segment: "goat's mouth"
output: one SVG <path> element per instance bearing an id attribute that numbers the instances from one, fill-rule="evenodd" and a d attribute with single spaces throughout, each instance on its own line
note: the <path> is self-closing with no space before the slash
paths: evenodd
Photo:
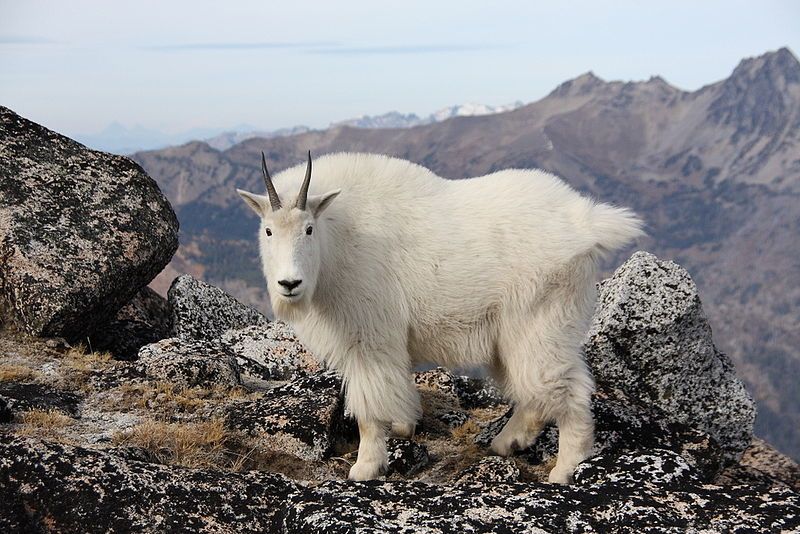
<path id="1" fill-rule="evenodd" d="M 294 290 L 296 291 L 284 292 L 279 292 L 280 296 L 290 301 L 294 301 L 299 299 L 302 295 L 301 291 Z"/>

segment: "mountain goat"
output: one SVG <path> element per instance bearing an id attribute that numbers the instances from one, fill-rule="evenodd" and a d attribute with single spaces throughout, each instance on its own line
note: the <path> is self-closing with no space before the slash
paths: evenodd
<path id="1" fill-rule="evenodd" d="M 262 168 L 268 196 L 237 190 L 260 218 L 260 253 L 275 316 L 292 324 L 302 342 L 343 377 L 347 407 L 357 420 L 360 436 L 359 454 L 348 478 L 362 481 L 380 476 L 387 466 L 386 432 L 412 437 L 422 407 L 411 376 L 412 366 L 423 363 L 462 367 L 485 365 L 515 406 L 513 415 L 490 447 L 504 457 L 533 444 L 545 424 L 554 420 L 559 429 L 558 459 L 548 478 L 552 482 L 569 483 L 576 465 L 588 457 L 592 448 L 594 426 L 589 403 L 595 384 L 580 350 L 595 303 L 596 262 L 601 254 L 624 246 L 641 233 L 642 222 L 630 211 L 585 199 L 555 176 L 539 170 L 507 170 L 472 179 L 446 180 L 411 162 L 380 155 L 352 153 L 333 154 L 316 159 L 312 183 L 310 152 L 307 165 L 291 168 L 271 178 L 262 152 Z"/>

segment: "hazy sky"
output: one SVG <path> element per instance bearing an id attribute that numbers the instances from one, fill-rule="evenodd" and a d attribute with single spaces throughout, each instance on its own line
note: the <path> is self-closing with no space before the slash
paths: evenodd
<path id="1" fill-rule="evenodd" d="M 561 82 L 590 69 L 604 79 L 642 80 L 658 73 L 680 88 L 694 89 L 727 76 L 741 58 L 786 46 L 800 53 L 800 1 L 590 1 L 536 2 L 403 0 L 398 2 L 340 0 L 327 2 L 215 1 L 18 1 L 0 0 L 0 104 L 68 135 L 98 131 L 114 121 L 174 132 L 196 127 L 230 127 L 243 123 L 269 129 L 301 124 L 319 128 L 332 121 L 393 110 L 426 114 L 445 105 L 470 102 L 493 104 L 540 99 Z"/>

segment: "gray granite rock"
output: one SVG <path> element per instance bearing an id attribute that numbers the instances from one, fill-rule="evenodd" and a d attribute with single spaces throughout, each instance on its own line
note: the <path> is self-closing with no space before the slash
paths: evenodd
<path id="1" fill-rule="evenodd" d="M 77 339 L 111 317 L 162 270 L 177 248 L 178 221 L 172 209 L 154 181 L 135 163 L 128 158 L 95 151 L 19 116 L 5 107 L 0 107 L 0 317 L 14 323 L 30 334 Z"/>
<path id="2" fill-rule="evenodd" d="M 9 422 L 16 416 L 26 411 L 33 410 L 56 410 L 72 416 L 77 416 L 79 412 L 80 397 L 74 393 L 43 384 L 33 383 L 0 382 L 0 422 Z"/>
<path id="3" fill-rule="evenodd" d="M 411 476 L 417 473 L 423 469 L 429 464 L 430 460 L 427 449 L 425 445 L 412 440 L 404 439 L 390 438 L 387 440 L 388 462 L 388 469 L 387 474 L 397 473 L 404 476 Z"/>
<path id="4" fill-rule="evenodd" d="M 455 477 L 455 484 L 463 486 L 477 484 L 481 485 L 502 484 L 517 482 L 520 480 L 521 473 L 513 459 L 496 456 L 486 456 L 465 469 Z"/>
<path id="5" fill-rule="evenodd" d="M 696 286 L 684 269 L 672 262 L 659 260 L 650 253 L 637 252 L 608 279 L 600 285 L 598 303 L 585 348 L 585 353 L 598 383 L 606 388 L 620 390 L 631 399 L 660 408 L 670 418 L 708 433 L 725 449 L 727 459 L 736 460 L 751 441 L 755 416 L 754 402 L 737 376 L 731 361 L 714 347 L 710 327 L 703 312 Z"/>
<path id="6" fill-rule="evenodd" d="M 456 375 L 444 367 L 437 367 L 432 369 L 415 373 L 415 384 L 419 387 L 437 392 L 456 401 L 463 409 L 485 408 L 497 406 L 504 403 L 502 394 L 490 379 L 469 377 Z"/>
<path id="7" fill-rule="evenodd" d="M 286 500 L 289 493 L 296 490 L 295 483 L 280 475 L 260 472 L 237 473 L 172 467 L 126 459 L 118 455 L 82 448 L 17 438 L 0 434 L 0 494 L 3 504 L 0 508 L 0 532 L 149 533 L 178 532 L 232 532 L 243 533 L 281 532 Z"/>
<path id="8" fill-rule="evenodd" d="M 787 489 L 744 486 L 721 487 L 694 483 L 691 476 L 680 474 L 679 460 L 668 454 L 664 466 L 678 473 L 684 483 L 659 485 L 659 480 L 670 480 L 669 474 L 652 476 L 653 482 L 632 485 L 620 480 L 587 477 L 587 486 L 526 483 L 501 484 L 493 482 L 452 487 L 400 481 L 389 483 L 380 480 L 356 484 L 330 480 L 314 487 L 304 487 L 289 495 L 284 527 L 286 532 L 319 533 L 382 532 L 425 533 L 455 533 L 634 532 L 638 533 L 739 532 L 767 533 L 796 531 L 800 526 L 800 495 Z M 606 473 L 631 472 L 642 465 L 636 458 L 618 458 L 619 466 L 606 465 Z"/>
<path id="9" fill-rule="evenodd" d="M 148 344 L 170 337 L 172 318 L 167 300 L 148 287 L 144 287 L 117 314 L 112 320 L 95 328 L 90 336 L 90 342 L 93 350 L 107 351 L 111 352 L 116 360 L 131 360 L 135 359 L 140 348 Z"/>
<path id="10" fill-rule="evenodd" d="M 328 372 L 298 378 L 284 385 L 267 391 L 261 399 L 234 402 L 227 408 L 226 425 L 256 437 L 260 444 L 266 448 L 290 454 L 305 460 L 319 460 L 329 456 L 338 439 L 353 437 L 353 424 L 344 418 L 340 379 L 332 373 Z"/>
<path id="11" fill-rule="evenodd" d="M 264 380 L 287 380 L 297 376 L 320 372 L 323 366 L 300 342 L 291 328 L 283 322 L 276 321 L 268 324 L 260 324 L 239 329 L 228 330 L 221 337 L 221 342 L 235 354 L 244 375 Z"/>
<path id="12" fill-rule="evenodd" d="M 178 337 L 210 340 L 219 339 L 228 329 L 238 329 L 253 325 L 267 325 L 269 321 L 265 316 L 256 310 L 241 303 L 220 289 L 187 275 L 182 275 L 175 279 L 168 291 L 168 300 L 173 314 L 172 319 L 173 334 Z"/>
<path id="13" fill-rule="evenodd" d="M 225 347 L 218 342 L 175 338 L 169 338 L 145 346 L 139 351 L 137 365 L 147 378 L 152 380 L 168 382 L 174 385 L 186 387 L 234 386 L 241 384 L 239 369 L 234 355 Z"/>

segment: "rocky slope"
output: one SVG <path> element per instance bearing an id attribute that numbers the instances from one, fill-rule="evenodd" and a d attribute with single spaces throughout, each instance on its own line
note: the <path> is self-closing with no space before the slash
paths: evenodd
<path id="1" fill-rule="evenodd" d="M 793 380 L 800 372 L 800 262 L 800 64 L 788 49 L 741 61 L 729 78 L 692 92 L 681 91 L 657 76 L 645 82 L 606 82 L 589 72 L 560 86 L 544 99 L 510 112 L 478 117 L 464 117 L 408 129 L 365 130 L 346 126 L 275 139 L 251 139 L 220 153 L 201 142 L 133 156 L 155 178 L 175 206 L 182 224 L 182 247 L 156 287 L 163 292 L 177 273 L 187 272 L 223 288 L 248 303 L 268 311 L 254 240 L 256 222 L 235 193 L 235 187 L 260 191 L 259 151 L 264 150 L 274 171 L 300 162 L 307 149 L 317 154 L 343 150 L 383 152 L 416 161 L 449 178 L 465 178 L 509 167 L 538 167 L 554 171 L 576 187 L 601 199 L 634 207 L 647 221 L 650 238 L 640 244 L 662 257 L 675 259 L 692 273 L 700 287 L 722 351 L 732 356 L 760 405 L 757 432 L 800 458 L 800 391 Z"/>

